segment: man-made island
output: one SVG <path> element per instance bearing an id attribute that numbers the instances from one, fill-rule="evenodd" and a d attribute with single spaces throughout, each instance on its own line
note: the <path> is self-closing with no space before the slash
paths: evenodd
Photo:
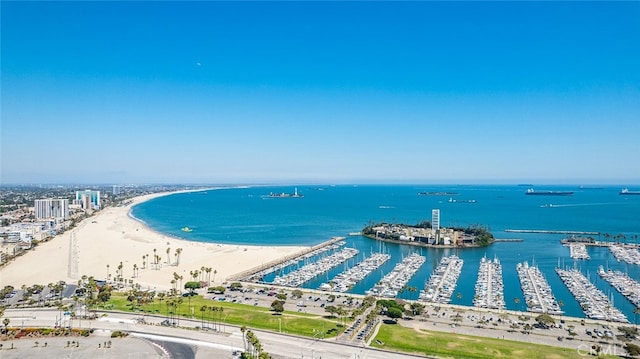
<path id="1" fill-rule="evenodd" d="M 427 247 L 442 248 L 454 248 L 477 247 L 487 246 L 495 241 L 493 235 L 484 228 L 480 226 L 476 226 L 464 228 L 436 228 L 428 221 L 424 221 L 415 225 L 382 223 L 369 225 L 362 230 L 362 235 L 372 239 Z"/>

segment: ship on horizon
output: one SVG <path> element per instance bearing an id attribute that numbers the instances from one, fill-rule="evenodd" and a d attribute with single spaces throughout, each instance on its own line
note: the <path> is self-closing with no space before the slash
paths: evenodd
<path id="1" fill-rule="evenodd" d="M 628 188 L 624 188 L 618 193 L 621 195 L 640 195 L 640 191 L 630 190 Z"/>
<path id="2" fill-rule="evenodd" d="M 460 193 L 456 192 L 441 191 L 437 191 L 435 192 L 419 192 L 416 194 L 423 196 L 450 196 L 457 195 Z"/>
<path id="3" fill-rule="evenodd" d="M 281 193 L 277 193 L 271 192 L 268 196 L 268 198 L 301 198 L 305 196 L 302 194 L 298 194 L 297 187 L 294 189 L 294 193 L 287 193 L 283 192 Z"/>
<path id="4" fill-rule="evenodd" d="M 554 191 L 548 190 L 540 191 L 536 191 L 532 188 L 530 188 L 524 193 L 527 195 L 543 195 L 564 196 L 569 196 L 573 195 L 574 191 Z"/>

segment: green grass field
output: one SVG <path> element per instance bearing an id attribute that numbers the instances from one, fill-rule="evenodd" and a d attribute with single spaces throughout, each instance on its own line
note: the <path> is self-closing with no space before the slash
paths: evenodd
<path id="1" fill-rule="evenodd" d="M 585 352 L 579 353 L 577 349 L 573 349 L 484 337 L 480 337 L 450 333 L 423 330 L 419 331 L 394 324 L 382 324 L 377 335 L 371 343 L 373 347 L 395 351 L 435 356 L 446 358 L 495 358 L 560 359 L 585 358 Z"/>
<path id="2" fill-rule="evenodd" d="M 327 317 L 313 314 L 286 311 L 279 315 L 275 314 L 267 308 L 243 304 L 213 301 L 199 296 L 192 296 L 189 305 L 189 299 L 185 297 L 177 309 L 177 316 L 181 319 L 187 318 L 191 319 L 191 308 L 193 308 L 193 320 L 204 320 L 204 326 L 212 327 L 214 323 L 221 323 L 237 325 L 252 328 L 286 332 L 286 333 L 312 337 L 322 337 L 322 331 L 325 338 L 334 336 L 344 328 L 338 325 L 338 319 L 328 319 Z M 161 302 L 157 299 L 152 303 L 146 304 L 141 307 L 136 308 L 135 312 L 159 315 L 169 317 L 171 310 L 166 304 L 166 300 Z M 122 293 L 113 293 L 108 305 L 111 309 L 131 312 L 131 304 Z M 222 308 L 222 311 L 201 311 L 202 306 Z"/>

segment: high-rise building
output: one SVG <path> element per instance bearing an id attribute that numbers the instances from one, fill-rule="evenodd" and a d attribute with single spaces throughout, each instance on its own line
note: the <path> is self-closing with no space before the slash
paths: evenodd
<path id="1" fill-rule="evenodd" d="M 113 188 L 112 193 L 113 195 L 117 195 L 121 193 L 122 186 L 117 185 L 113 185 L 112 188 Z"/>
<path id="2" fill-rule="evenodd" d="M 90 209 L 100 209 L 100 191 L 88 190 L 84 190 L 86 191 L 76 191 L 76 201 L 77 201 L 83 205 L 83 209 L 87 210 Z M 88 208 L 84 206 L 85 201 L 83 197 L 88 195 L 90 206 L 94 208 Z"/>
<path id="3" fill-rule="evenodd" d="M 39 199 L 35 201 L 34 206 L 36 219 L 40 220 L 43 219 L 48 219 L 52 218 L 57 219 L 61 219 L 63 220 L 69 217 L 69 199 Z"/>
<path id="4" fill-rule="evenodd" d="M 432 209 L 432 227 L 434 231 L 438 231 L 440 228 L 440 213 L 439 209 Z"/>

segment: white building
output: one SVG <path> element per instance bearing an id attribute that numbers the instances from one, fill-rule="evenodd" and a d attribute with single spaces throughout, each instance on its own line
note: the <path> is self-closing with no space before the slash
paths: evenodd
<path id="1" fill-rule="evenodd" d="M 432 227 L 435 232 L 437 232 L 440 228 L 440 213 L 439 209 L 433 209 L 432 212 Z"/>
<path id="2" fill-rule="evenodd" d="M 83 191 L 76 191 L 76 198 L 75 198 L 78 203 L 83 205 L 84 210 L 96 209 L 100 209 L 100 191 L 88 190 Z M 92 208 L 85 207 L 85 203 L 90 205 Z"/>
<path id="3" fill-rule="evenodd" d="M 69 216 L 69 199 L 51 199 L 41 199 L 35 200 L 34 207 L 35 216 L 37 220 L 46 219 L 66 220 Z"/>

